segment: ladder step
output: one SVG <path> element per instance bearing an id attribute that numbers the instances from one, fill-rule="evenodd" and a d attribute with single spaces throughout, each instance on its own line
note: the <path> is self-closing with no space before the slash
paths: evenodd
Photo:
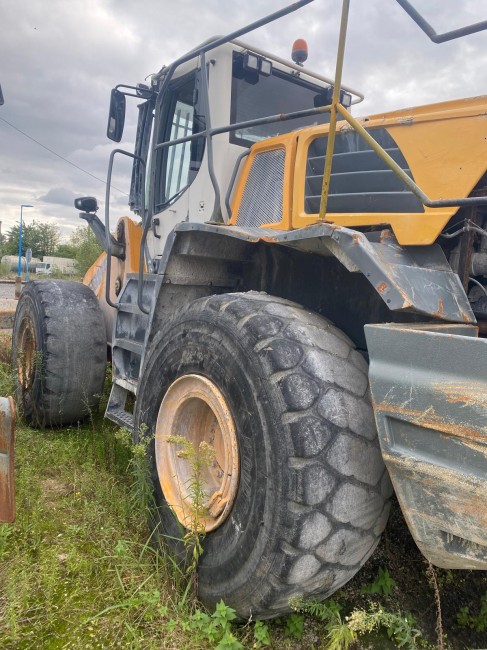
<path id="1" fill-rule="evenodd" d="M 133 435 L 134 431 L 134 419 L 133 414 L 125 410 L 126 401 L 130 391 L 123 387 L 114 383 L 112 387 L 108 403 L 105 414 L 105 416 L 119 426 L 128 429 Z"/>
<path id="2" fill-rule="evenodd" d="M 116 424 L 127 429 L 133 434 L 134 428 L 134 422 L 133 415 L 127 412 L 122 408 L 108 408 L 106 412 L 105 416 Z"/>

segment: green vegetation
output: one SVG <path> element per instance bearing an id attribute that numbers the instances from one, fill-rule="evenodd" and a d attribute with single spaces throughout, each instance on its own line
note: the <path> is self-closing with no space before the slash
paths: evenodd
<path id="1" fill-rule="evenodd" d="M 55 225 L 33 221 L 31 224 L 23 223 L 22 234 L 22 255 L 25 255 L 26 248 L 31 248 L 33 257 L 41 257 L 47 255 L 55 255 L 58 246 L 60 242 L 60 233 L 59 228 Z M 6 255 L 17 255 L 19 243 L 19 226 L 17 223 L 7 231 L 1 246 L 1 256 Z"/>
<path id="2" fill-rule="evenodd" d="M 10 272 L 8 264 L 0 263 L 0 277 L 4 277 L 8 276 L 9 272 Z"/>
<path id="3" fill-rule="evenodd" d="M 435 599 L 426 574 L 426 566 L 412 544 L 397 509 L 392 524 L 393 535 L 387 538 L 357 577 L 324 603 L 293 601 L 294 614 L 272 621 L 236 622 L 234 610 L 221 601 L 212 612 L 207 611 L 197 602 L 193 552 L 202 552 L 195 531 L 187 538 L 188 560 L 183 566 L 157 544 L 146 523 L 151 500 L 145 454 L 149 439 L 142 430 L 138 445 L 131 444 L 130 434 L 95 415 L 84 425 L 40 432 L 19 424 L 17 431 L 16 481 L 17 499 L 17 521 L 12 525 L 0 525 L 0 645 L 7 650 L 126 648 L 137 650 L 176 649 L 206 649 L 231 650 L 260 648 L 342 650 L 433 648 L 438 645 L 435 614 Z M 451 572 L 437 570 L 444 614 L 445 648 L 487 647 L 482 644 L 487 598 L 475 600 L 475 592 L 485 593 L 487 585 L 480 572 L 454 572 L 461 590 L 456 592 Z M 7 364 L 8 340 L 0 335 L 0 395 L 12 391 L 12 372 Z M 195 474 L 200 470 L 198 456 L 194 456 Z"/>
<path id="4" fill-rule="evenodd" d="M 76 260 L 78 273 L 83 276 L 86 272 L 101 254 L 102 250 L 93 233 L 90 227 L 81 225 L 77 227 L 69 240 L 69 244 L 74 250 L 73 256 Z"/>
<path id="5" fill-rule="evenodd" d="M 479 605 L 477 608 L 473 605 L 462 607 L 459 612 L 457 618 L 459 625 L 466 628 L 469 628 L 482 633 L 487 631 L 487 591 L 480 599 Z"/>
<path id="6" fill-rule="evenodd" d="M 361 589 L 361 594 L 368 594 L 372 595 L 377 594 L 381 594 L 388 597 L 391 593 L 396 584 L 394 580 L 390 576 L 388 570 L 382 567 L 379 570 L 378 575 L 376 579 L 373 583 L 367 585 L 363 585 Z"/>
<path id="7" fill-rule="evenodd" d="M 79 225 L 66 242 L 61 242 L 61 233 L 58 227 L 52 224 L 34 222 L 23 225 L 22 242 L 22 255 L 25 255 L 27 248 L 31 248 L 33 257 L 42 259 L 45 255 L 76 259 L 78 275 L 84 275 L 88 269 L 100 255 L 102 251 L 89 225 Z M 2 238 L 0 245 L 0 258 L 6 255 L 17 255 L 19 242 L 19 225 L 14 225 Z M 0 277 L 8 276 L 10 272 L 7 265 L 0 265 Z M 50 277 L 65 277 L 60 273 L 56 274 Z"/>

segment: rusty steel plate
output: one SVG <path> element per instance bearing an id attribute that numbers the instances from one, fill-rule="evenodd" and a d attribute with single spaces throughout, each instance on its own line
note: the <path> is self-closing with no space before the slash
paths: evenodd
<path id="1" fill-rule="evenodd" d="M 477 338 L 477 328 L 471 325 L 408 324 L 366 325 L 366 334 L 371 363 L 369 373 L 374 409 L 382 453 L 408 526 L 420 550 L 426 558 L 439 567 L 457 569 L 487 569 L 487 339 Z"/>
<path id="2" fill-rule="evenodd" d="M 14 467 L 14 442 L 15 420 L 15 407 L 12 397 L 0 397 L 0 523 L 10 523 L 14 521 L 15 517 Z"/>

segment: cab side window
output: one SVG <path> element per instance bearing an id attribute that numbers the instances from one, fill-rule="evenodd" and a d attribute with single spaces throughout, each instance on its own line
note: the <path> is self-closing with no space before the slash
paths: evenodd
<path id="1" fill-rule="evenodd" d="M 204 151 L 204 137 L 191 141 L 168 146 L 158 151 L 156 157 L 156 177 L 155 212 L 159 211 L 174 201 L 193 181 L 199 169 Z M 197 70 L 175 81 L 170 85 L 163 101 L 162 112 L 158 137 L 158 143 L 170 141 L 198 133 L 204 129 L 204 119 L 199 108 L 199 74 Z"/>

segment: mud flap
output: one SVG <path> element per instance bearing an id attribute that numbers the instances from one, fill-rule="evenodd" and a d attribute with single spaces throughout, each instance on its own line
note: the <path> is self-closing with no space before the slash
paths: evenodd
<path id="1" fill-rule="evenodd" d="M 370 359 L 370 382 L 382 453 L 408 526 L 420 550 L 427 559 L 439 567 L 465 569 L 487 569 L 487 339 L 477 339 L 477 328 L 469 325 L 421 325 L 387 324 L 383 325 L 367 325 L 365 329 Z"/>
<path id="2" fill-rule="evenodd" d="M 0 397 L 0 523 L 10 523 L 14 521 L 15 517 L 14 469 L 14 441 L 15 419 L 15 407 L 12 397 Z"/>

